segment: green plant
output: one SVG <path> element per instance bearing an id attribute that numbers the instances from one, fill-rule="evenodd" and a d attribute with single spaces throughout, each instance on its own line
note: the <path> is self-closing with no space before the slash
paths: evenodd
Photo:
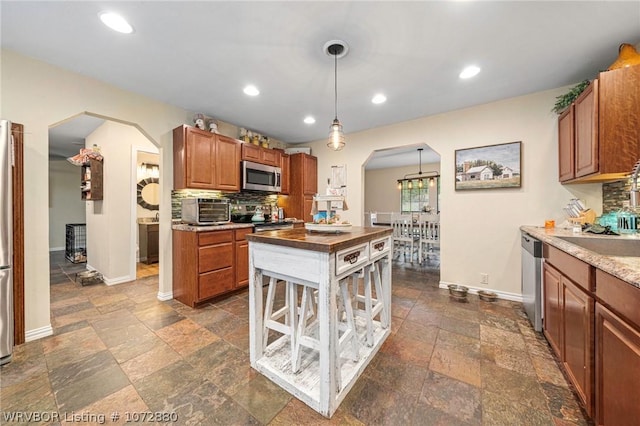
<path id="1" fill-rule="evenodd" d="M 590 80 L 585 80 L 580 83 L 572 88 L 567 93 L 560 96 L 556 97 L 557 100 L 552 111 L 560 115 L 586 88 L 590 84 Z"/>

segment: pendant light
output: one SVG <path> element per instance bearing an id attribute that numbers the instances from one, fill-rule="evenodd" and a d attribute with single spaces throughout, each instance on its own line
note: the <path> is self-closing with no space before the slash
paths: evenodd
<path id="1" fill-rule="evenodd" d="M 346 45 L 343 41 L 335 40 L 325 44 L 325 53 L 334 57 L 334 97 L 335 117 L 331 126 L 327 146 L 335 151 L 341 150 L 345 145 L 345 139 L 341 124 L 338 118 L 337 111 L 337 98 L 338 94 L 337 87 L 337 58 L 345 55 L 347 51 Z"/>
<path id="2" fill-rule="evenodd" d="M 429 179 L 429 186 L 432 187 L 435 185 L 435 179 L 440 177 L 439 172 L 435 171 L 429 171 L 423 172 L 421 167 L 422 163 L 422 159 L 421 159 L 423 148 L 418 148 L 417 150 L 419 154 L 419 172 L 417 173 L 406 174 L 403 179 L 399 179 L 397 182 L 397 186 L 399 190 L 402 190 L 404 181 L 405 183 L 406 181 L 408 189 L 413 189 L 413 180 L 418 180 L 417 185 L 421 190 L 424 186 L 424 179 L 428 177 Z M 411 177 L 416 175 L 418 177 Z M 425 176 L 428 174 L 430 176 Z"/>

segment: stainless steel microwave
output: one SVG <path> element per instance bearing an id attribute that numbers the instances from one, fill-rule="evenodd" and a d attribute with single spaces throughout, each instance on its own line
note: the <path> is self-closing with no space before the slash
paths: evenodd
<path id="1" fill-rule="evenodd" d="M 247 161 L 242 161 L 242 189 L 247 190 L 277 192 L 281 192 L 281 168 Z"/>
<path id="2" fill-rule="evenodd" d="M 228 223 L 230 222 L 230 207 L 229 200 L 219 199 L 197 198 L 187 198 L 181 200 L 181 220 L 185 223 L 200 225 L 214 225 Z"/>

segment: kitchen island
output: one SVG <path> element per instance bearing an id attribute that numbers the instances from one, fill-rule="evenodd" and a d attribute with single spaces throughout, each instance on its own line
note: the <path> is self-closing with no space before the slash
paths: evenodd
<path id="1" fill-rule="evenodd" d="M 390 333 L 391 309 L 391 263 L 392 245 L 390 228 L 354 227 L 348 233 L 318 233 L 300 229 L 273 231 L 247 235 L 249 243 L 250 359 L 252 367 L 324 416 L 330 418 Z M 285 297 L 276 297 L 277 288 L 285 289 Z M 268 282 L 268 293 L 265 300 L 263 293 L 264 284 Z M 280 301 L 284 306 L 278 309 L 274 306 Z"/>

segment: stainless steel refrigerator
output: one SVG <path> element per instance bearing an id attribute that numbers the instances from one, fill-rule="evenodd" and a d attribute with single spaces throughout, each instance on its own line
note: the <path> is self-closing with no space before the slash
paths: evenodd
<path id="1" fill-rule="evenodd" d="M 11 133 L 11 122 L 7 120 L 0 120 L 0 366 L 11 360 L 14 340 L 13 335 L 14 331 L 13 298 L 13 272 L 12 268 L 13 258 L 13 237 L 12 190 L 13 156 L 13 141 Z"/>

